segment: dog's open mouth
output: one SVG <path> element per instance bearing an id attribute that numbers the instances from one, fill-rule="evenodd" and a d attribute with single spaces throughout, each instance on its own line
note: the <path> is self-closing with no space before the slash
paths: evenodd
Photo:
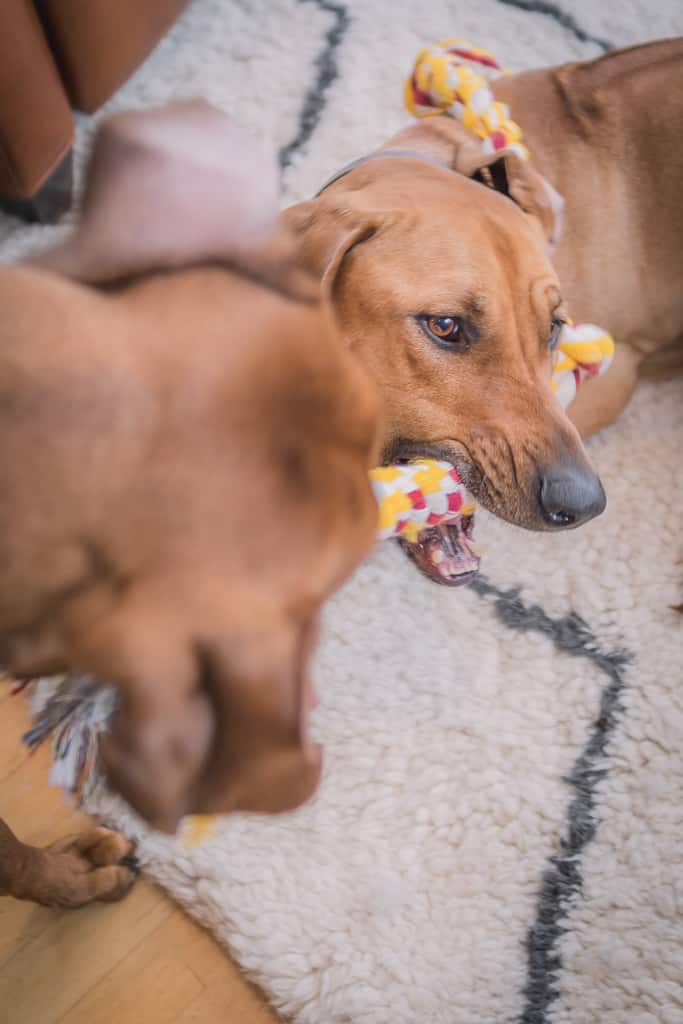
<path id="1" fill-rule="evenodd" d="M 435 582 L 451 587 L 460 586 L 468 583 L 477 575 L 480 564 L 480 556 L 472 538 L 474 523 L 474 513 L 459 516 L 447 522 L 423 529 L 415 541 L 409 541 L 400 537 L 399 542 L 421 571 Z"/>
<path id="2" fill-rule="evenodd" d="M 383 463 L 391 473 L 391 468 L 416 466 L 419 471 L 406 481 L 397 482 L 393 473 L 389 477 L 388 489 L 395 487 L 403 491 L 420 515 L 405 510 L 405 503 L 397 506 L 395 531 L 401 546 L 418 568 L 432 581 L 451 587 L 465 585 L 474 579 L 479 570 L 482 552 L 473 541 L 474 521 L 477 502 L 472 493 L 472 476 L 467 463 L 457 467 L 450 445 L 418 443 L 400 439 L 383 452 Z M 379 502 L 387 495 L 384 490 L 376 494 Z"/>

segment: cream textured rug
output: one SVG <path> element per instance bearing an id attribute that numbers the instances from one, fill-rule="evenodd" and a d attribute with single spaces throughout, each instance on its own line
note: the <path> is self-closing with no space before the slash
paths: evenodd
<path id="1" fill-rule="evenodd" d="M 326 775 L 315 802 L 280 819 L 231 818 L 204 844 L 191 848 L 147 832 L 118 801 L 101 796 L 96 808 L 137 835 L 146 869 L 224 942 L 280 1008 L 304 1024 L 675 1024 L 683 1022 L 683 632 L 671 605 L 681 601 L 683 383 L 643 386 L 623 420 L 588 445 L 608 492 L 608 513 L 578 533 L 550 537 L 525 533 L 478 514 L 478 539 L 491 545 L 480 584 L 452 592 L 423 580 L 395 545 L 383 545 L 329 607 L 317 668 L 321 704 L 313 725 L 326 750 Z M 515 69 L 596 55 L 607 48 L 683 31 L 681 0 L 477 0 L 435 0 L 427 5 L 401 0 L 198 0 L 108 109 L 155 104 L 179 96 L 205 95 L 281 147 L 287 198 L 307 198 L 333 171 L 408 121 L 401 104 L 403 77 L 420 46 L 455 33 L 487 47 Z M 30 228 L 0 219 L 0 255 L 8 259 L 55 235 L 58 229 Z M 79 156 L 86 152 L 92 119 L 79 128 Z"/>

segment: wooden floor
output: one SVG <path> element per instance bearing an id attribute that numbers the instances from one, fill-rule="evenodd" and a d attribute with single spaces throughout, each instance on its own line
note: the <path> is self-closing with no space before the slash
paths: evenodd
<path id="1" fill-rule="evenodd" d="M 158 889 L 141 879 L 123 903 L 94 905 L 77 911 L 50 910 L 0 896 L 0 1021 L 10 1024 L 195 1024 L 276 1024 L 277 1019 L 212 939 L 194 924 Z M 79 829 L 89 819 L 68 809 L 59 792 L 47 785 L 48 750 L 40 750 L 28 760 L 18 741 L 27 721 L 22 697 L 10 697 L 4 687 L 0 692 L 0 813 L 21 839 L 40 845 Z"/>

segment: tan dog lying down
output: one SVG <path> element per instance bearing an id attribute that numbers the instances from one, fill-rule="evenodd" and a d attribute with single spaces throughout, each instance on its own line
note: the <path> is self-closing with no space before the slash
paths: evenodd
<path id="1" fill-rule="evenodd" d="M 0 409 L 0 566 L 0 657 L 15 673 L 36 675 L 76 668 L 119 684 L 123 701 L 112 732 L 102 743 L 110 778 L 137 810 L 156 826 L 172 831 L 182 813 L 240 810 L 278 811 L 296 806 L 312 793 L 320 778 L 321 754 L 307 736 L 308 674 L 321 604 L 364 557 L 375 536 L 376 510 L 367 475 L 376 458 L 376 399 L 373 386 L 333 335 L 315 283 L 299 272 L 295 252 L 283 234 L 272 240 L 277 208 L 277 172 L 224 117 L 206 106 L 189 104 L 151 114 L 118 115 L 100 129 L 88 183 L 83 224 L 69 243 L 26 266 L 0 267 L 2 402 Z M 84 873 L 88 866 L 116 861 L 128 847 L 99 832 L 71 845 L 61 860 L 22 847 L 4 825 L 0 831 L 0 888 L 31 898 L 67 903 L 119 895 L 131 879 L 124 867 Z"/>
<path id="2" fill-rule="evenodd" d="M 358 161 L 313 199 L 285 210 L 286 221 L 301 237 L 308 261 L 332 297 L 347 347 L 359 356 L 379 384 L 384 402 L 383 448 L 387 461 L 425 453 L 452 460 L 479 501 L 506 520 L 537 530 L 579 525 L 603 509 L 605 496 L 590 469 L 573 420 L 584 435 L 611 421 L 628 399 L 640 369 L 680 360 L 683 325 L 683 205 L 679 197 L 683 156 L 683 42 L 674 40 L 614 53 L 596 61 L 506 77 L 493 83 L 494 94 L 508 103 L 531 152 L 531 161 L 482 156 L 480 140 L 449 116 L 432 117 L 406 128 L 368 159 Z M 549 344 L 565 316 L 599 323 L 617 338 L 616 363 L 604 377 L 585 386 L 567 418 L 550 389 Z M 560 203 L 552 189 L 564 196 L 564 225 L 559 224 Z"/>

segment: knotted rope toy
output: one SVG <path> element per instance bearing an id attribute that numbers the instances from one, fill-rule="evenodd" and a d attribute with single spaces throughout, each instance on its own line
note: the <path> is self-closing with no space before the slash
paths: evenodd
<path id="1" fill-rule="evenodd" d="M 556 350 L 551 385 L 558 399 L 565 408 L 574 400 L 583 381 L 602 374 L 607 371 L 612 362 L 614 354 L 614 341 L 608 333 L 596 325 L 588 323 L 574 324 L 568 321 L 563 327 Z"/>
<path id="2" fill-rule="evenodd" d="M 401 537 L 410 542 L 416 541 L 424 528 L 439 525 L 458 516 L 471 515 L 476 507 L 476 503 L 468 494 L 455 468 L 449 462 L 424 459 L 401 465 L 394 465 L 376 468 L 370 472 L 371 485 L 378 505 L 379 517 L 378 540 Z"/>
<path id="3" fill-rule="evenodd" d="M 504 151 L 516 153 L 524 161 L 530 155 L 522 142 L 522 129 L 512 118 L 507 104 L 496 101 L 486 80 L 506 72 L 490 52 L 474 46 L 464 39 L 454 37 L 437 44 L 423 48 L 417 56 L 412 74 L 406 81 L 404 89 L 405 104 L 409 112 L 419 119 L 446 113 L 455 118 L 482 140 L 482 151 L 487 154 Z"/>
<path id="4" fill-rule="evenodd" d="M 486 81 L 503 70 L 491 53 L 457 37 L 419 51 L 413 72 L 404 85 L 407 109 L 418 118 L 446 114 L 454 117 L 481 139 L 483 153 L 513 152 L 524 161 L 529 158 L 520 127 L 511 117 L 507 105 L 496 101 Z M 424 544 L 434 528 L 453 523 L 460 541 L 454 552 L 442 556 L 458 578 L 470 578 L 478 568 L 479 557 L 470 540 L 475 503 L 454 467 L 449 462 L 425 459 L 409 463 L 380 467 L 370 471 L 370 481 L 378 507 L 378 540 L 395 538 L 410 545 Z M 31 750 L 52 735 L 53 763 L 49 781 L 60 786 L 79 803 L 98 785 L 97 742 L 116 706 L 116 691 L 89 678 L 62 677 L 33 683 L 35 722 L 23 740 Z M 609 334 L 593 324 L 564 324 L 554 354 L 551 387 L 564 407 L 572 402 L 582 382 L 607 370 L 613 358 L 614 344 Z M 214 817 L 201 815 L 184 819 L 181 835 L 187 845 L 193 845 L 212 833 Z"/>

